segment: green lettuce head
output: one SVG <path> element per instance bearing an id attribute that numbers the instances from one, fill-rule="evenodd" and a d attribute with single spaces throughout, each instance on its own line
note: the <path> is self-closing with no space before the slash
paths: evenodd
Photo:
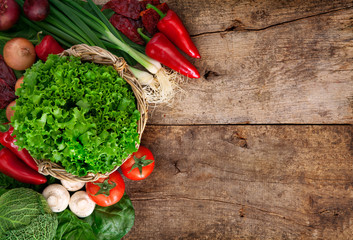
<path id="1" fill-rule="evenodd" d="M 11 120 L 17 140 L 16 144 L 21 148 L 26 148 L 35 159 L 47 159 L 62 165 L 66 171 L 75 175 L 83 176 L 89 173 L 105 173 L 110 171 L 116 166 L 121 164 L 123 159 L 137 150 L 136 145 L 139 141 L 139 136 L 137 130 L 137 123 L 140 117 L 136 104 L 136 100 L 131 88 L 117 73 L 112 66 L 99 65 L 92 63 L 82 63 L 80 59 L 75 57 L 60 57 L 56 55 L 50 55 L 45 63 L 39 61 L 26 71 L 23 83 L 16 93 L 18 97 L 15 108 L 15 114 Z"/>

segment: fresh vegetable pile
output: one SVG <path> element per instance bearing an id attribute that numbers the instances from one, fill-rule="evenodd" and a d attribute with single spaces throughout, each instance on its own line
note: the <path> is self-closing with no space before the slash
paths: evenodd
<path id="1" fill-rule="evenodd" d="M 39 61 L 26 71 L 22 87 L 16 91 L 18 98 L 14 107 L 15 113 L 11 120 L 14 128 L 14 133 L 17 137 L 17 145 L 28 150 L 35 159 L 49 159 L 54 162 L 58 162 L 70 173 L 80 176 L 85 176 L 88 172 L 97 173 L 105 173 L 110 171 L 116 166 L 121 165 L 121 161 L 137 150 L 136 146 L 139 142 L 139 136 L 137 130 L 137 124 L 140 114 L 136 107 L 136 101 L 130 86 L 119 76 L 112 66 L 104 66 L 91 63 L 82 63 L 79 58 L 71 57 L 59 57 L 55 55 L 50 55 L 45 63 Z"/>
<path id="2" fill-rule="evenodd" d="M 44 190 L 49 189 L 53 193 L 49 188 L 53 188 L 54 184 L 61 186 L 59 180 L 49 177 L 47 184 L 39 185 L 30 185 L 19 182 L 1 173 L 0 174 L 0 239 L 17 240 L 98 240 L 98 239 L 115 240 L 121 239 L 133 226 L 135 217 L 133 206 L 128 196 L 124 194 L 119 202 L 108 207 L 95 206 L 94 210 L 88 217 L 80 218 L 75 215 L 72 210 L 65 207 L 59 212 L 50 210 L 56 208 L 51 205 L 47 195 L 43 197 L 40 193 Z M 70 201 L 75 194 L 82 192 L 82 191 L 72 193 Z"/>
<path id="3" fill-rule="evenodd" d="M 112 66 L 99 65 L 89 62 L 83 62 L 77 57 L 60 57 L 55 55 L 74 45 L 83 43 L 90 46 L 97 46 L 125 59 L 123 71 L 131 72 L 138 80 L 149 104 L 166 103 L 173 98 L 182 74 L 190 78 L 200 78 L 199 72 L 181 51 L 193 58 L 201 57 L 181 20 L 168 5 L 157 0 L 112 0 L 99 7 L 91 0 L 0 0 L 0 109 L 0 239 L 52 240 L 77 239 L 81 240 L 120 239 L 130 230 L 134 223 L 134 209 L 125 189 L 124 177 L 131 180 L 143 180 L 151 174 L 156 163 L 150 150 L 139 145 L 138 122 L 140 118 L 135 96 L 130 86 Z M 77 176 L 111 172 L 116 166 L 120 166 L 119 170 L 93 182 L 80 182 L 60 180 L 44 175 L 48 169 L 39 169 L 35 158 L 52 161 L 64 167 L 65 171 Z M 58 174 L 59 178 L 68 178 Z M 73 178 L 81 180 L 87 178 Z"/>

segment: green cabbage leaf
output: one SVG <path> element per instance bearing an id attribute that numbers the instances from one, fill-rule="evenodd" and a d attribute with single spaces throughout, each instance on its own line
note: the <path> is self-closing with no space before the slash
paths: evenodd
<path id="1" fill-rule="evenodd" d="M 37 240 L 50 240 L 54 238 L 58 223 L 56 215 L 52 213 L 46 201 L 42 195 L 30 189 L 24 188 L 14 188 L 3 193 L 0 197 L 0 239 L 7 240 L 26 240 L 30 239 Z"/>

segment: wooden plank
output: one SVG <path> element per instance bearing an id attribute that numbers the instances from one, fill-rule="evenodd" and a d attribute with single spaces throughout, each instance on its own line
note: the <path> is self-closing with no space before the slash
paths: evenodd
<path id="1" fill-rule="evenodd" d="M 237 31 L 200 35 L 194 39 L 201 52 L 202 60 L 193 61 L 205 78 L 197 80 L 190 80 L 182 86 L 186 93 L 176 99 L 171 106 L 157 108 L 151 116 L 150 123 L 157 124 L 211 124 L 215 123 L 224 124 L 253 123 L 257 124 L 280 123 L 311 123 L 316 124 L 353 123 L 353 54 L 352 21 L 353 9 L 322 15 L 272 27 L 262 31 Z"/>
<path id="2" fill-rule="evenodd" d="M 143 136 L 143 144 L 151 149 L 156 159 L 156 168 L 150 177 L 143 181 L 126 181 L 126 190 L 131 198 L 136 211 L 136 218 L 134 227 L 124 239 L 301 239 L 351 239 L 353 232 L 353 126 L 344 125 L 336 126 L 221 126 L 148 126 Z"/>

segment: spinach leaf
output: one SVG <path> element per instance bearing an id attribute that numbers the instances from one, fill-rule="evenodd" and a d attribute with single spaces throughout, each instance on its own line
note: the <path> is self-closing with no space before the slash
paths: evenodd
<path id="1" fill-rule="evenodd" d="M 82 239 L 89 240 L 95 240 L 97 239 L 90 225 L 77 217 L 69 210 L 67 208 L 66 210 L 62 212 L 57 214 L 58 220 L 58 226 L 54 240 L 84 240 Z"/>
<path id="2" fill-rule="evenodd" d="M 120 239 L 129 232 L 134 224 L 135 214 L 133 206 L 126 193 L 122 198 L 117 204 L 107 207 L 103 207 L 97 206 L 93 213 L 88 217 L 83 220 L 91 225 L 93 230 L 96 235 L 98 240 L 109 240 L 113 239 L 116 240 Z"/>

